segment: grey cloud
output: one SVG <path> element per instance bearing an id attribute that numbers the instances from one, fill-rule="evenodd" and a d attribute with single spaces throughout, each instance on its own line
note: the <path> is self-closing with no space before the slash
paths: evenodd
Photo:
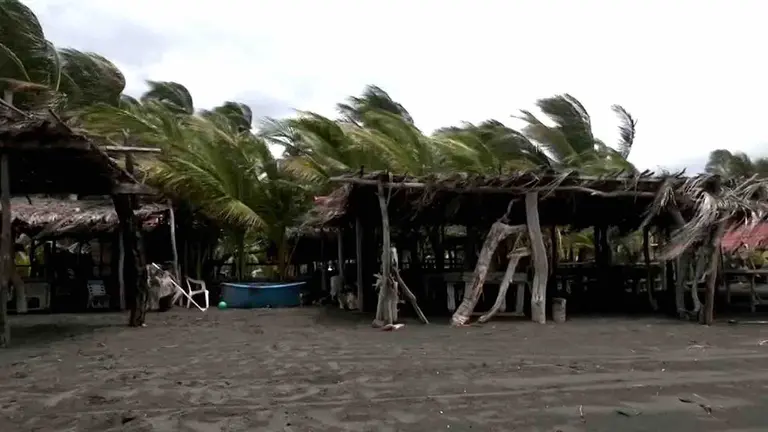
<path id="1" fill-rule="evenodd" d="M 255 122 L 261 118 L 268 117 L 279 118 L 291 115 L 294 111 L 294 107 L 299 105 L 287 101 L 276 98 L 260 92 L 252 91 L 247 91 L 236 96 L 233 100 L 247 105 L 251 108 Z"/>
<path id="2" fill-rule="evenodd" d="M 139 24 L 110 16 L 97 15 L 88 18 L 99 24 L 97 28 L 66 21 L 66 14 L 71 7 L 63 4 L 53 4 L 45 8 L 39 8 L 35 11 L 44 28 L 46 37 L 60 47 L 70 47 L 83 51 L 90 51 L 95 52 L 127 67 L 137 68 L 158 62 L 169 48 L 172 42 L 165 36 Z"/>

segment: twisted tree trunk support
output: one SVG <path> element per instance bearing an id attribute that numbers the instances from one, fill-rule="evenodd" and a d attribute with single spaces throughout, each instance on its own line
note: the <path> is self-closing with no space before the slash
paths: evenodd
<path id="1" fill-rule="evenodd" d="M 718 270 L 720 266 L 720 247 L 725 231 L 725 224 L 721 221 L 714 230 L 711 240 L 711 255 L 707 287 L 705 308 L 703 316 L 703 323 L 707 325 L 712 325 L 714 318 L 714 304 Z"/>
<path id="2" fill-rule="evenodd" d="M 538 208 L 538 192 L 531 192 L 526 194 L 525 200 L 527 228 L 531 244 L 534 269 L 534 275 L 532 287 L 531 308 L 531 315 L 532 321 L 542 324 L 546 322 L 546 296 L 548 269 L 547 255 L 540 224 Z"/>
<path id="3" fill-rule="evenodd" d="M 376 315 L 372 324 L 375 328 L 393 324 L 396 320 L 397 306 L 397 288 L 391 277 L 392 255 L 391 246 L 390 231 L 387 202 L 384 196 L 384 189 L 382 183 L 378 182 L 377 192 L 382 222 L 382 238 L 383 240 L 381 266 L 381 276 L 377 283 L 379 288 Z"/>
<path id="4" fill-rule="evenodd" d="M 451 323 L 454 326 L 461 326 L 467 323 L 482 293 L 484 284 L 490 263 L 495 251 L 502 240 L 514 233 L 523 231 L 524 226 L 511 226 L 501 222 L 495 222 L 492 226 L 485 240 L 476 265 L 473 276 L 471 285 L 464 290 L 464 297 L 462 302 L 452 316 Z"/>
<path id="5" fill-rule="evenodd" d="M 693 305 L 693 309 L 688 316 L 695 317 L 699 320 L 703 320 L 702 309 L 702 304 L 699 297 L 698 288 L 700 280 L 706 276 L 707 259 L 708 259 L 710 255 L 708 246 L 704 246 L 698 256 L 693 252 L 695 262 L 694 275 L 691 288 L 691 296 Z"/>
<path id="6" fill-rule="evenodd" d="M 484 323 L 488 321 L 500 311 L 505 302 L 507 292 L 510 284 L 514 277 L 515 271 L 521 257 L 527 256 L 531 253 L 527 250 L 517 250 L 509 254 L 510 259 L 507 268 L 500 286 L 498 294 L 494 304 L 490 310 L 479 318 L 477 322 Z"/>

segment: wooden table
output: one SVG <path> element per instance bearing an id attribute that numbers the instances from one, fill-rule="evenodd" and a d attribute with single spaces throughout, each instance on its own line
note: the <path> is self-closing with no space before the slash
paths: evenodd
<path id="1" fill-rule="evenodd" d="M 471 283 L 473 278 L 474 272 L 447 272 L 445 273 L 434 273 L 424 275 L 424 286 L 429 287 L 432 282 L 437 281 L 446 283 L 447 301 L 447 309 L 452 312 L 456 309 L 457 293 L 463 298 L 463 292 L 457 292 L 456 284 L 461 283 Z M 531 285 L 527 274 L 523 272 L 519 272 L 514 275 L 511 283 L 517 287 L 515 302 L 515 312 L 499 312 L 496 316 L 524 316 L 524 310 L 525 289 Z M 505 272 L 488 272 L 485 281 L 486 284 L 501 284 Z M 484 314 L 481 312 L 474 312 L 473 315 L 479 315 Z"/>
<path id="2" fill-rule="evenodd" d="M 724 280 L 726 287 L 726 301 L 730 306 L 731 300 L 731 279 L 741 276 L 746 278 L 748 282 L 750 298 L 750 310 L 754 313 L 757 305 L 768 305 L 768 300 L 761 299 L 756 289 L 756 283 L 755 279 L 759 276 L 764 276 L 768 278 L 768 269 L 729 269 L 724 271 Z"/>

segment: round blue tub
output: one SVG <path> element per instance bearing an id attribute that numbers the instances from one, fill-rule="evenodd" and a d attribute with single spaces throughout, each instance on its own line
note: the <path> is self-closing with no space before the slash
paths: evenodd
<path id="1" fill-rule="evenodd" d="M 222 299 L 226 302 L 228 307 L 237 308 L 263 308 L 270 307 L 274 308 L 291 307 L 295 307 L 300 305 L 300 291 L 305 282 L 280 283 L 266 282 L 254 282 L 250 283 L 222 283 Z"/>

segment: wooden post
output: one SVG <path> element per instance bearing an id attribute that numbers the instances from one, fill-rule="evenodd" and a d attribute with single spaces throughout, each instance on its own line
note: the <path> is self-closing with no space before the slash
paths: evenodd
<path id="1" fill-rule="evenodd" d="M 363 229 L 360 217 L 356 217 L 355 226 L 356 252 L 357 286 L 357 307 L 360 312 L 364 312 L 364 300 L 363 277 L 363 260 L 362 243 Z"/>
<path id="2" fill-rule="evenodd" d="M 542 324 L 546 322 L 546 294 L 548 270 L 547 255 L 540 224 L 538 208 L 538 192 L 528 192 L 525 197 L 526 215 L 526 222 L 531 245 L 534 270 L 534 275 L 532 287 L 531 308 L 532 321 Z"/>
<path id="3" fill-rule="evenodd" d="M 120 304 L 120 310 L 124 311 L 126 308 L 125 275 L 125 246 L 122 231 L 119 227 L 117 233 L 119 250 L 118 267 L 119 298 Z"/>
<path id="4" fill-rule="evenodd" d="M 650 228 L 646 226 L 643 230 L 643 252 L 647 283 L 648 299 L 653 311 L 658 311 L 658 305 L 653 295 L 654 281 L 650 260 Z"/>
<path id="5" fill-rule="evenodd" d="M 725 230 L 725 223 L 721 222 L 714 231 L 712 242 L 712 247 L 707 287 L 706 299 L 704 317 L 704 324 L 711 325 L 714 319 L 714 304 L 717 281 L 718 271 L 720 267 L 720 247 Z"/>
<path id="6" fill-rule="evenodd" d="M 321 271 L 321 290 L 324 295 L 328 293 L 327 278 L 327 271 L 328 263 L 325 254 L 325 245 L 326 241 L 325 232 L 321 230 L 321 240 L 320 249 Z"/>
<path id="7" fill-rule="evenodd" d="M 13 264 L 12 257 L 11 230 L 12 216 L 10 188 L 9 157 L 5 152 L 0 157 L 0 205 L 2 208 L 2 215 L 0 231 L 0 347 L 8 347 L 10 344 L 10 324 L 7 317 L 7 306 L 10 282 L 10 271 Z"/>
<path id="8" fill-rule="evenodd" d="M 384 194 L 383 184 L 379 181 L 377 191 L 382 223 L 382 240 L 381 277 L 379 283 L 379 289 L 376 315 L 372 325 L 379 327 L 393 324 L 396 319 L 397 298 L 395 288 L 390 279 L 391 262 L 392 258 L 390 231 L 387 203 Z"/>
<path id="9" fill-rule="evenodd" d="M 181 274 L 179 266 L 179 262 L 177 245 L 176 236 L 176 231 L 175 214 L 173 206 L 173 202 L 169 199 L 167 202 L 169 214 L 169 220 L 171 241 L 171 245 L 173 261 L 174 270 L 178 283 L 182 283 Z"/>
<path id="10" fill-rule="evenodd" d="M 131 306 L 129 325 L 135 327 L 144 326 L 146 315 L 149 292 L 145 259 L 141 243 L 141 226 L 135 215 L 134 211 L 138 204 L 135 196 L 122 194 L 112 196 L 119 223 L 119 229 L 125 251 L 124 268 L 124 282 L 126 289 L 126 294 L 130 295 Z M 126 170 L 133 175 L 134 169 L 134 162 L 132 154 L 126 154 Z"/>
<path id="11" fill-rule="evenodd" d="M 344 267 L 343 242 L 343 228 L 339 227 L 337 234 L 337 248 L 339 268 L 339 274 L 341 281 L 341 289 L 343 290 L 345 286 Z"/>

